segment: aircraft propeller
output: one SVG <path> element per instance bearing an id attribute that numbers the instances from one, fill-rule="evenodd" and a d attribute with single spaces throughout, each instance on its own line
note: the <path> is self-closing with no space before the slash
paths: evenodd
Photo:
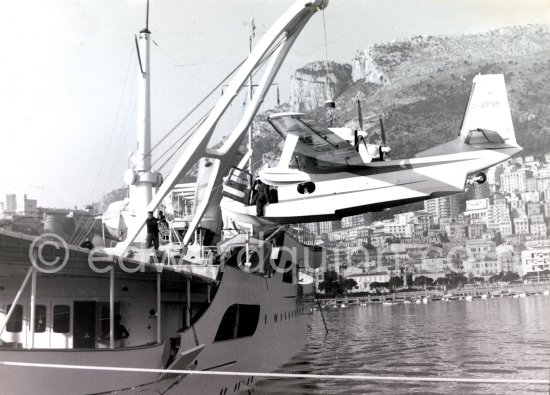
<path id="1" fill-rule="evenodd" d="M 385 156 L 391 152 L 391 148 L 387 146 L 386 141 L 384 122 L 382 117 L 379 118 L 380 126 L 380 136 L 382 144 L 379 147 L 380 157 L 383 161 L 384 156 Z M 364 132 L 364 127 L 361 103 L 359 99 L 357 99 L 357 111 L 358 117 L 359 131 Z M 358 145 L 361 141 L 366 144 L 364 136 L 359 136 L 358 130 L 355 130 L 354 144 L 357 150 Z"/>
<path id="2" fill-rule="evenodd" d="M 362 132 L 363 130 L 363 119 L 362 114 L 361 103 L 359 99 L 358 98 L 357 103 L 358 118 L 359 124 L 359 128 Z"/>
<path id="3" fill-rule="evenodd" d="M 383 118 L 381 117 L 379 118 L 380 124 L 380 131 L 382 143 L 383 146 L 386 146 L 385 130 L 384 125 Z"/>

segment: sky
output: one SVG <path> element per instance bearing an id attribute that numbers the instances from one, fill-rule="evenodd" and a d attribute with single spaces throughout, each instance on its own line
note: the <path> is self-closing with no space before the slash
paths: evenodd
<path id="1" fill-rule="evenodd" d="M 102 194 L 123 185 L 123 173 L 128 164 L 128 153 L 135 148 L 138 62 L 135 51 L 134 36 L 145 24 L 145 0 L 25 0 L 3 1 L 0 23 L 3 28 L 3 43 L 0 55 L 0 203 L 6 193 L 23 192 L 43 207 L 81 207 L 101 199 Z M 152 139 L 154 144 L 169 130 L 210 90 L 247 55 L 251 18 L 255 20 L 257 36 L 261 36 L 294 1 L 290 0 L 151 0 L 149 26 L 152 33 L 151 64 Z M 332 61 L 351 63 L 354 53 L 371 45 L 415 35 L 438 35 L 478 33 L 505 26 L 533 23 L 550 23 L 550 0 L 331 0 L 325 14 L 328 58 Z M 294 70 L 309 62 L 325 59 L 323 17 L 320 13 L 312 18 L 295 44 L 276 80 L 280 87 L 282 100 L 287 100 L 290 92 L 290 77 Z M 183 130 L 177 132 L 160 148 L 172 146 Z"/>

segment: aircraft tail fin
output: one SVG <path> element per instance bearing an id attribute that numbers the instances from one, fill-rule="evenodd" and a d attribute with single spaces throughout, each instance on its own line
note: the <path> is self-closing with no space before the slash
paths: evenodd
<path id="1" fill-rule="evenodd" d="M 477 75 L 474 78 L 469 100 L 462 123 L 459 135 L 462 139 L 464 143 L 469 144 L 483 143 L 483 140 L 489 140 L 489 143 L 505 143 L 512 146 L 517 146 L 516 138 L 514 129 L 507 95 L 505 82 L 503 74 L 488 74 L 486 75 Z"/>

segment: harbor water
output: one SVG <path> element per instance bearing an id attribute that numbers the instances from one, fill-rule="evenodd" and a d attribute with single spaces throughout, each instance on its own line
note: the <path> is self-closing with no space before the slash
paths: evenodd
<path id="1" fill-rule="evenodd" d="M 518 379 L 547 380 L 550 374 L 550 296 L 533 295 L 523 298 L 501 298 L 475 299 L 471 301 L 440 301 L 423 304 L 370 305 L 322 310 L 330 333 L 326 335 L 321 315 L 318 310 L 312 313 L 307 345 L 295 358 L 278 371 L 288 373 L 332 374 L 343 375 L 416 376 L 465 378 Z M 495 384 L 394 381 L 315 380 L 295 378 L 289 379 L 264 379 L 256 384 L 254 394 L 364 394 L 369 393 L 402 394 L 511 394 L 550 393 L 549 385 L 519 384 Z"/>

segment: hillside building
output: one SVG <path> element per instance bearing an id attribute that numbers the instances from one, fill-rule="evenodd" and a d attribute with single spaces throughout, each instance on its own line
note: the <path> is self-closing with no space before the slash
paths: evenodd
<path id="1" fill-rule="evenodd" d="M 482 184 L 475 183 L 469 186 L 465 194 L 467 200 L 473 200 L 489 198 L 491 194 L 490 182 L 486 182 Z"/>
<path id="2" fill-rule="evenodd" d="M 365 225 L 368 224 L 367 218 L 367 214 L 359 214 L 361 215 L 356 215 L 342 218 L 341 223 L 341 227 L 343 228 L 347 228 Z"/>
<path id="3" fill-rule="evenodd" d="M 449 240 L 454 242 L 463 240 L 467 238 L 467 223 L 462 217 L 460 220 L 452 221 L 448 222 L 443 228 L 446 233 Z"/>
<path id="4" fill-rule="evenodd" d="M 534 192 L 522 192 L 521 195 L 521 199 L 526 202 L 540 202 L 541 200 L 541 196 L 540 192 L 536 191 L 532 191 Z"/>
<path id="5" fill-rule="evenodd" d="M 463 194 L 456 194 L 428 200 L 424 200 L 424 210 L 434 217 L 456 217 L 463 211 L 464 207 L 464 198 Z"/>
<path id="6" fill-rule="evenodd" d="M 5 217 L 16 215 L 27 216 L 38 216 L 37 200 L 33 199 L 28 199 L 26 194 L 22 193 L 15 194 L 6 194 L 6 200 L 2 210 L 4 218 Z"/>
<path id="7" fill-rule="evenodd" d="M 507 204 L 497 204 L 489 205 L 487 212 L 487 226 L 490 228 L 499 229 L 503 224 L 511 227 L 512 223 L 511 222 L 510 210 Z"/>
<path id="8" fill-rule="evenodd" d="M 550 248 L 531 248 L 533 249 L 528 249 L 521 252 L 521 266 L 522 270 L 521 275 L 524 275 L 530 272 L 540 272 L 544 270 L 550 270 Z"/>
<path id="9" fill-rule="evenodd" d="M 527 216 L 527 210 L 525 202 L 519 199 L 515 198 L 515 195 L 514 198 L 510 200 L 510 208 L 512 215 L 513 218 L 524 216 Z"/>
<path id="10" fill-rule="evenodd" d="M 499 273 L 502 269 L 499 260 L 497 259 L 495 243 L 489 240 L 481 240 L 468 240 L 466 243 L 466 252 L 467 256 L 463 264 L 465 273 L 477 277 L 483 277 L 487 279 L 491 276 Z"/>
<path id="11" fill-rule="evenodd" d="M 541 223 L 531 223 L 530 226 L 530 234 L 533 236 L 544 238 L 547 236 L 547 225 L 543 222 Z"/>
<path id="12" fill-rule="evenodd" d="M 469 219 L 470 223 L 475 224 L 487 224 L 488 216 L 489 198 L 484 198 L 480 199 L 468 200 L 466 202 L 466 211 L 462 214 Z"/>
<path id="13" fill-rule="evenodd" d="M 501 174 L 500 190 L 506 192 L 510 193 L 519 192 L 527 192 L 527 179 L 533 177 L 532 171 L 523 168 L 516 171 L 505 172 Z"/>
<path id="14" fill-rule="evenodd" d="M 514 218 L 513 222 L 514 226 L 514 233 L 517 235 L 528 235 L 529 233 L 529 222 L 528 217 L 524 216 L 520 216 L 522 217 Z"/>
<path id="15" fill-rule="evenodd" d="M 327 234 L 332 231 L 332 221 L 324 221 L 318 223 L 319 229 L 319 234 Z"/>
<path id="16" fill-rule="evenodd" d="M 502 245 L 496 246 L 495 253 L 496 251 L 497 260 L 503 272 L 510 272 L 521 273 L 521 261 L 520 256 L 518 250 L 511 245 L 506 245 Z"/>
<path id="17" fill-rule="evenodd" d="M 536 189 L 537 191 L 541 191 L 545 190 L 550 189 L 550 176 L 546 176 L 546 177 L 537 179 L 537 184 Z M 550 169 L 548 169 L 549 174 L 550 173 Z"/>
<path id="18" fill-rule="evenodd" d="M 527 210 L 527 215 L 530 217 L 534 215 L 538 215 L 542 213 L 541 204 L 542 203 L 536 202 L 528 202 L 526 205 Z"/>

